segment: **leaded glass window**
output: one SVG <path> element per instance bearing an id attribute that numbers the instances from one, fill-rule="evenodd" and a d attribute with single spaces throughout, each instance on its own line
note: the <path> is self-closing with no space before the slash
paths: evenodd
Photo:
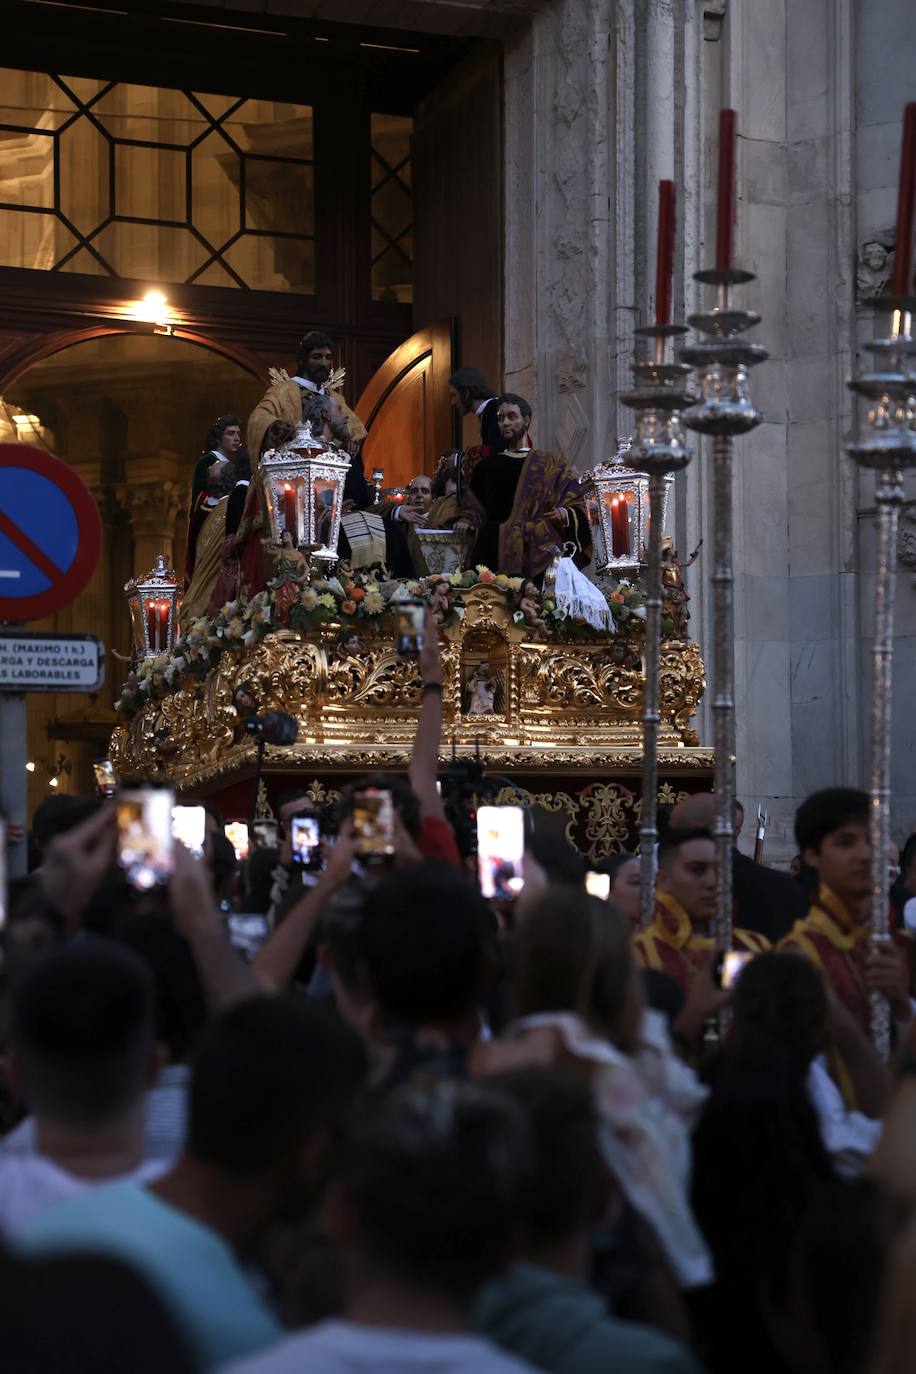
<path id="1" fill-rule="evenodd" d="M 413 126 L 412 117 L 373 113 L 371 119 L 371 278 L 372 300 L 411 304 L 413 299 L 413 222 L 410 144 Z"/>

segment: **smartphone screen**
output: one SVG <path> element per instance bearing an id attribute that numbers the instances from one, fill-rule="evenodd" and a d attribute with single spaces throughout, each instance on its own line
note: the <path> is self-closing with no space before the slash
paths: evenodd
<path id="1" fill-rule="evenodd" d="M 269 934 L 269 925 L 266 915 L 258 913 L 235 913 L 228 916 L 227 923 L 230 943 L 248 962 L 257 954 Z"/>
<path id="2" fill-rule="evenodd" d="M 397 652 L 400 657 L 417 657 L 422 647 L 426 608 L 425 603 L 417 601 L 405 601 L 397 603 Z"/>
<path id="3" fill-rule="evenodd" d="M 485 898 L 506 901 L 517 897 L 523 886 L 522 862 L 524 853 L 524 814 L 521 807 L 513 806 L 496 807 L 483 805 L 477 812 L 478 868 L 481 891 Z"/>
<path id="4" fill-rule="evenodd" d="M 117 842 L 117 859 L 132 885 L 141 890 L 146 890 L 168 881 L 173 869 L 172 810 L 175 802 L 172 789 L 160 788 L 123 789 L 118 795 L 116 808 Z"/>
<path id="5" fill-rule="evenodd" d="M 107 798 L 114 795 L 117 787 L 117 781 L 112 760 L 105 758 L 93 762 L 93 769 L 96 787 L 98 796 Z"/>
<path id="6" fill-rule="evenodd" d="M 369 789 L 355 794 L 352 818 L 355 837 L 356 856 L 366 862 L 385 863 L 394 856 L 394 813 L 391 792 L 385 789 Z"/>
<path id="7" fill-rule="evenodd" d="M 204 854 L 206 811 L 203 806 L 177 804 L 172 809 L 172 830 L 173 838 L 181 843 L 194 855 L 199 858 Z"/>
<path id="8" fill-rule="evenodd" d="M 321 863 L 320 842 L 320 830 L 318 817 L 311 815 L 293 817 L 291 821 L 291 845 L 293 862 L 307 870 L 314 870 Z"/>
<path id="9" fill-rule="evenodd" d="M 249 852 L 249 832 L 247 823 L 240 820 L 227 822 L 224 827 L 225 836 L 233 846 L 237 862 L 247 859 Z"/>
<path id="10" fill-rule="evenodd" d="M 731 950 L 725 951 L 721 958 L 721 971 L 720 984 L 723 990 L 732 988 L 746 965 L 753 957 L 752 952 Z"/>
<path id="11" fill-rule="evenodd" d="M 603 900 L 608 900 L 610 891 L 611 881 L 610 875 L 592 871 L 587 871 L 585 883 L 588 894 Z"/>
<path id="12" fill-rule="evenodd" d="M 276 848 L 278 844 L 278 824 L 276 820 L 270 819 L 260 819 L 253 821 L 251 829 L 251 842 L 254 848 Z"/>

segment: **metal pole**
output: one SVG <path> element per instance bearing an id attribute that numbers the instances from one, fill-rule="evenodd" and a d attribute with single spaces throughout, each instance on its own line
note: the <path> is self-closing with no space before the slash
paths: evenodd
<path id="1" fill-rule="evenodd" d="M 7 823 L 19 823 L 25 831 L 28 817 L 27 790 L 27 727 L 26 696 L 19 694 L 0 694 L 0 808 Z M 27 871 L 27 841 L 24 833 L 23 839 L 7 848 L 7 870 L 10 878 L 24 876 Z"/>
<path id="2" fill-rule="evenodd" d="M 733 441 L 728 434 L 716 434 L 713 439 L 713 506 L 714 564 L 712 576 L 714 632 L 714 682 L 713 713 L 715 754 L 714 777 L 716 808 L 713 832 L 717 855 L 717 899 L 714 933 L 717 949 L 730 949 L 732 941 L 732 855 L 734 839 L 735 766 L 734 759 L 735 743 L 733 565 L 732 467 Z"/>
<path id="3" fill-rule="evenodd" d="M 662 597 L 661 564 L 662 530 L 665 478 L 661 472 L 652 472 L 649 477 L 649 537 L 647 555 L 644 704 L 643 721 L 642 794 L 640 821 L 640 925 L 645 928 L 652 922 L 655 906 L 655 847 L 658 839 L 657 818 L 658 770 L 657 756 L 659 719 L 659 675 Z"/>

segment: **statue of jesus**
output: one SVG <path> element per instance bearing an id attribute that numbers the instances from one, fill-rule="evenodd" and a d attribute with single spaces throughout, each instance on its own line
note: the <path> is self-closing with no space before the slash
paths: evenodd
<path id="1" fill-rule="evenodd" d="M 585 503 L 578 480 L 565 462 L 556 455 L 531 447 L 528 433 L 532 416 L 531 406 L 523 397 L 509 392 L 499 399 L 498 419 L 502 451 L 491 454 L 472 448 L 463 455 L 459 493 L 461 517 L 455 527 L 457 533 L 476 531 L 476 538 L 468 561 L 470 566 L 486 565 L 491 571 L 534 580 L 541 578 L 557 550 L 572 542 L 576 564 L 583 567 L 591 560 L 591 536 Z"/>

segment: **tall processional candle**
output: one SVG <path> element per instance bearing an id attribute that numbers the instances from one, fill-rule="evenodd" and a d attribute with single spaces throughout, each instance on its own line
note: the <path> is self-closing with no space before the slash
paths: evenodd
<path id="1" fill-rule="evenodd" d="M 611 524 L 613 547 L 614 556 L 629 556 L 631 552 L 628 505 L 625 499 L 614 497 L 611 503 Z"/>
<path id="2" fill-rule="evenodd" d="M 151 600 L 147 605 L 147 636 L 149 649 L 151 653 L 158 653 L 156 602 Z"/>
<path id="3" fill-rule="evenodd" d="M 715 267 L 720 270 L 733 268 L 734 246 L 734 232 L 736 213 L 736 138 L 737 120 L 736 111 L 732 109 L 721 109 L 719 120 L 719 146 L 716 227 L 716 246 Z"/>
<path id="4" fill-rule="evenodd" d="M 297 532 L 295 498 L 295 492 L 293 487 L 288 484 L 283 487 L 283 507 L 284 529 L 292 533 L 295 538 Z"/>
<path id="5" fill-rule="evenodd" d="M 913 286 L 913 245 L 914 211 L 916 207 L 916 101 L 905 106 L 900 168 L 895 245 L 895 261 L 891 293 L 895 296 L 910 296 Z"/>
<path id="6" fill-rule="evenodd" d="M 675 239 L 675 186 L 672 180 L 659 180 L 659 191 L 657 241 L 655 325 L 668 325 L 671 321 L 672 289 Z"/>

